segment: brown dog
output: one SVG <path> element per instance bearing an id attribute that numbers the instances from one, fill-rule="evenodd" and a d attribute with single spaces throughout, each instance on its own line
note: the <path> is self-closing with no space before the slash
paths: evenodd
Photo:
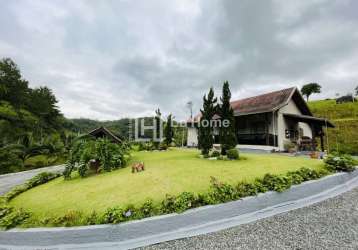
<path id="1" fill-rule="evenodd" d="M 132 166 L 132 173 L 143 171 L 145 170 L 144 163 L 145 162 L 137 162 L 139 163 L 134 163 Z"/>

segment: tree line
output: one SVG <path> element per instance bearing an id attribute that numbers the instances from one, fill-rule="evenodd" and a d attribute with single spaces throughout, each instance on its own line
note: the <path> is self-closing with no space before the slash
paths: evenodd
<path id="1" fill-rule="evenodd" d="M 23 169 L 25 164 L 26 160 L 32 156 L 44 154 L 56 158 L 64 149 L 69 142 L 72 135 L 65 127 L 70 127 L 69 123 L 61 113 L 57 105 L 58 101 L 50 88 L 43 86 L 33 88 L 29 87 L 29 82 L 22 76 L 19 68 L 13 60 L 9 58 L 4 58 L 0 60 L 0 173 L 17 171 Z"/>

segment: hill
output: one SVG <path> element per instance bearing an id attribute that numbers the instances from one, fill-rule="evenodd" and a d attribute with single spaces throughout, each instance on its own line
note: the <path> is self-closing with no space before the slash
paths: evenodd
<path id="1" fill-rule="evenodd" d="M 318 101 L 312 101 L 308 103 L 309 106 L 314 115 L 318 117 L 326 118 L 333 122 L 336 127 L 328 130 L 328 135 L 329 149 L 331 150 L 358 155 L 358 102 L 350 103 L 336 104 L 335 100 L 322 100 Z"/>
<path id="2" fill-rule="evenodd" d="M 70 129 L 74 132 L 81 134 L 90 132 L 92 130 L 102 126 L 107 128 L 117 135 L 123 138 L 128 138 L 129 125 L 129 121 L 130 122 L 128 118 L 124 118 L 119 120 L 107 121 L 103 121 L 93 120 L 84 118 L 80 118 L 78 119 L 69 119 L 69 120 L 73 125 L 74 126 Z"/>

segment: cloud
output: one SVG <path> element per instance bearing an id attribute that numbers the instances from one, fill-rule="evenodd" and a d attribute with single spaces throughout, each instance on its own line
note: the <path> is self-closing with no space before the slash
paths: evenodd
<path id="1" fill-rule="evenodd" d="M 346 1 L 328 2 L 324 0 L 304 1 L 207 1 L 201 0 L 187 1 L 141 1 L 5 1 L 0 11 L 0 57 L 11 57 L 18 63 L 25 78 L 29 80 L 32 86 L 47 85 L 52 88 L 59 100 L 59 105 L 66 117 L 85 117 L 99 119 L 114 119 L 152 114 L 158 106 L 164 114 L 172 113 L 179 119 L 184 119 L 190 114 L 185 104 L 190 100 L 194 102 L 194 109 L 199 110 L 203 94 L 213 85 L 218 95 L 223 80 L 229 80 L 234 98 L 240 98 L 291 86 L 300 86 L 309 82 L 321 83 L 323 92 L 315 98 L 334 97 L 335 93 L 345 94 L 352 91 L 358 82 L 358 47 L 358 18 L 356 1 Z"/>

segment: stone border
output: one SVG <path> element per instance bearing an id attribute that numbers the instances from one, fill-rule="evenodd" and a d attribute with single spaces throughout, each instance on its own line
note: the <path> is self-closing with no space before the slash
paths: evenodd
<path id="1" fill-rule="evenodd" d="M 268 192 L 251 197 L 247 197 L 240 200 L 217 205 L 210 205 L 189 210 L 181 214 L 173 214 L 155 217 L 113 225 L 86 226 L 67 228 L 50 228 L 16 229 L 0 233 L 0 248 L 22 249 L 45 248 L 75 249 L 82 248 L 93 249 L 118 248 L 123 249 L 139 247 L 170 240 L 189 237 L 225 229 L 274 215 L 310 205 L 341 194 L 358 186 L 358 169 L 351 173 L 339 173 L 322 178 L 318 180 L 304 182 L 281 193 L 273 192 Z"/>

